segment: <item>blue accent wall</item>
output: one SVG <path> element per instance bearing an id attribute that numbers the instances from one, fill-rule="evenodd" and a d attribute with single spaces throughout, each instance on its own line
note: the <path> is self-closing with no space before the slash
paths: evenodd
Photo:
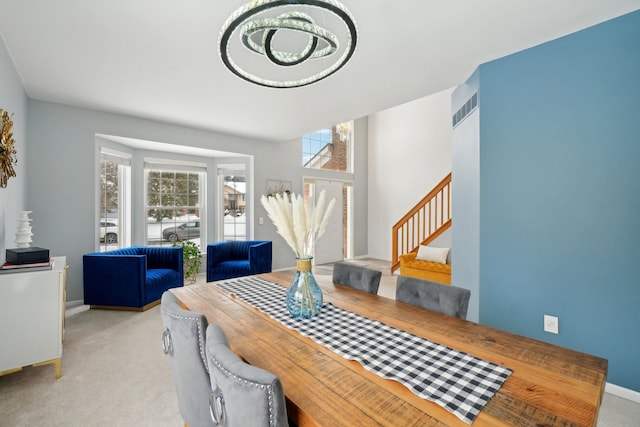
<path id="1" fill-rule="evenodd" d="M 640 10 L 632 13 L 550 42 L 480 66 L 480 322 L 492 326 L 609 359 L 608 382 L 640 392 Z M 543 314 L 559 316 L 559 335 L 543 332 Z"/>

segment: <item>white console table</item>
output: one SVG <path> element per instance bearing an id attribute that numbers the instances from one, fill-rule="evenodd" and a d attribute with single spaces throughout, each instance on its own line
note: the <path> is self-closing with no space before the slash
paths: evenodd
<path id="1" fill-rule="evenodd" d="M 66 257 L 54 257 L 53 269 L 28 272 L 24 271 L 0 274 L 0 375 L 18 371 L 29 365 L 38 366 L 54 363 L 56 378 L 60 378 L 61 374 L 62 343 L 64 331 L 64 318 L 66 275 Z"/>

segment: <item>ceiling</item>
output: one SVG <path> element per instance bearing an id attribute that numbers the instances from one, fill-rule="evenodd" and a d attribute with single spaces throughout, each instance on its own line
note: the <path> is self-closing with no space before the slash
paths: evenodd
<path id="1" fill-rule="evenodd" d="M 345 67 L 322 81 L 301 88 L 276 89 L 259 86 L 240 79 L 225 68 L 217 53 L 218 34 L 228 16 L 247 1 L 239 0 L 108 0 L 0 0 L 0 33 L 30 98 L 107 111 L 270 141 L 291 140 L 311 131 L 376 112 L 453 87 L 465 81 L 479 64 L 531 47 L 640 8 L 640 0 L 475 0 L 404 0 L 393 2 L 386 0 L 341 0 L 355 18 L 359 36 L 354 55 Z"/>

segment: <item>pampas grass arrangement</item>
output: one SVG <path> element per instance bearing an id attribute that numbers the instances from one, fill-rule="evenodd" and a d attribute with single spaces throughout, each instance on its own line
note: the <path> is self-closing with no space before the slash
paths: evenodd
<path id="1" fill-rule="evenodd" d="M 315 242 L 324 234 L 327 224 L 336 200 L 332 199 L 327 205 L 324 189 L 319 195 L 316 206 L 310 203 L 305 205 L 303 196 L 294 194 L 284 197 L 279 194 L 270 197 L 262 196 L 261 201 L 278 232 L 294 252 L 297 258 L 296 267 L 296 275 L 287 292 L 286 300 L 287 308 L 292 317 L 301 318 L 311 318 L 320 312 L 323 300 L 322 292 L 311 272 L 311 259 Z"/>
<path id="2" fill-rule="evenodd" d="M 289 197 L 278 194 L 269 197 L 261 196 L 261 202 L 277 230 L 294 252 L 297 258 L 307 258 L 312 256 L 313 247 L 315 243 L 324 233 L 330 216 L 335 204 L 335 198 L 327 204 L 324 189 L 319 196 L 316 205 L 311 204 L 305 205 L 303 196 L 292 193 Z"/>

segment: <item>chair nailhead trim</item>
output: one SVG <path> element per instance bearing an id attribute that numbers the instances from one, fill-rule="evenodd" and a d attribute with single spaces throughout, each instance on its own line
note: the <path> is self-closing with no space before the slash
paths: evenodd
<path id="1" fill-rule="evenodd" d="M 229 371 L 215 358 L 211 352 L 208 352 L 210 360 L 214 363 L 217 368 L 226 376 L 232 378 L 235 382 L 249 386 L 261 389 L 267 391 L 267 395 L 269 414 L 269 423 L 272 427 L 274 425 L 273 402 L 273 393 L 272 386 L 254 382 L 240 377 L 234 374 Z"/>
<path id="2" fill-rule="evenodd" d="M 206 360 L 206 356 L 204 347 L 202 325 L 200 321 L 199 317 L 195 317 L 180 315 L 166 311 L 165 309 L 161 307 L 162 312 L 175 319 L 187 320 L 195 322 L 197 327 L 198 335 L 198 343 L 200 355 L 203 362 L 205 368 L 208 373 L 209 371 L 208 364 Z"/>

